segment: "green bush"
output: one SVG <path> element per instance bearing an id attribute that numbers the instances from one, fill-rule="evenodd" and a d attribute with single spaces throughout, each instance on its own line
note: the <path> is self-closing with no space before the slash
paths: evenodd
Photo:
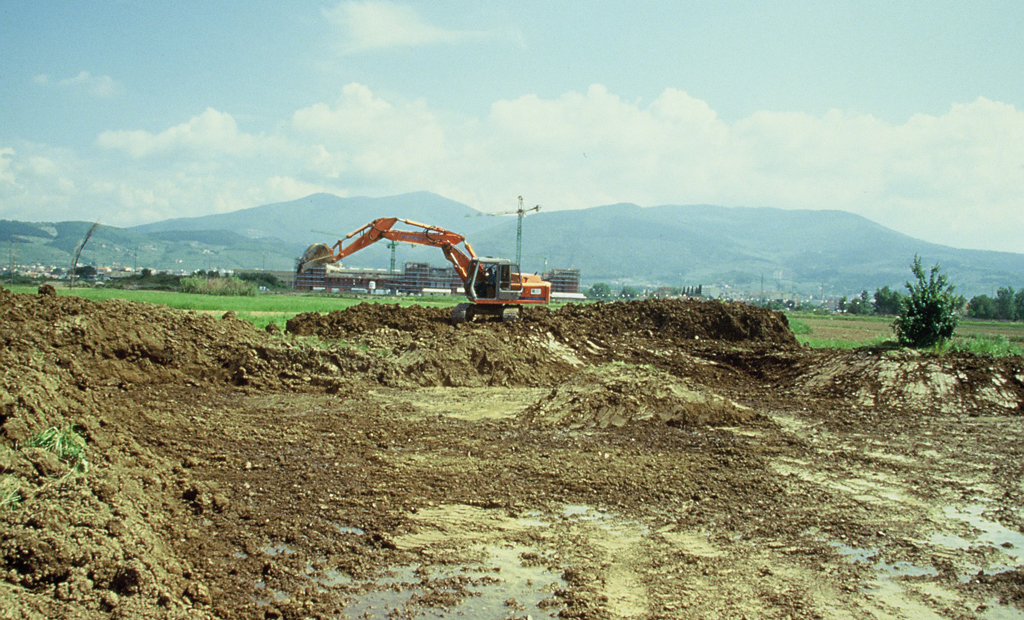
<path id="1" fill-rule="evenodd" d="M 926 348 L 941 344 L 951 338 L 958 324 L 957 308 L 960 300 L 952 293 L 956 289 L 948 280 L 947 276 L 941 272 L 938 264 L 934 265 L 926 277 L 920 258 L 916 254 L 911 268 L 916 281 L 905 283 L 910 295 L 900 299 L 900 313 L 892 325 L 900 345 L 918 348 Z"/>
<path id="2" fill-rule="evenodd" d="M 258 287 L 264 287 L 268 289 L 279 289 L 286 288 L 284 284 L 277 277 L 272 274 L 264 272 L 244 272 L 237 275 L 241 279 L 251 283 Z"/>

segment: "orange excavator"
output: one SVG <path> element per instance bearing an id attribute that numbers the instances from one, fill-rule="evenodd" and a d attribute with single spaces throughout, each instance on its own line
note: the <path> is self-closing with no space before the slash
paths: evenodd
<path id="1" fill-rule="evenodd" d="M 453 310 L 451 319 L 455 322 L 471 321 L 478 316 L 499 317 L 506 322 L 519 319 L 519 306 L 527 304 L 547 304 L 550 300 L 551 284 L 537 275 L 519 273 L 519 266 L 507 259 L 478 256 L 462 235 L 445 229 L 396 217 L 387 217 L 377 219 L 352 232 L 332 246 L 321 244 L 310 245 L 299 260 L 298 274 L 309 268 L 337 262 L 381 239 L 437 247 L 441 249 L 463 282 L 465 293 L 470 303 L 460 303 Z M 415 230 L 403 230 L 393 228 L 400 221 Z M 345 240 L 353 240 L 345 246 Z M 465 250 L 457 248 L 461 244 Z"/>

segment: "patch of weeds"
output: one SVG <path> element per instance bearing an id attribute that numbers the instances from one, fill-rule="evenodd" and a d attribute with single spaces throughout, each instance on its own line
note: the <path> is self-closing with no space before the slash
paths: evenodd
<path id="1" fill-rule="evenodd" d="M 829 338 L 819 338 L 803 335 L 797 335 L 797 341 L 802 344 L 812 348 L 847 349 L 874 348 L 885 348 L 894 342 L 891 337 L 884 336 L 880 336 L 867 341 L 857 341 Z"/>
<path id="2" fill-rule="evenodd" d="M 75 428 L 73 424 L 67 424 L 61 428 L 51 427 L 30 439 L 24 446 L 44 449 L 56 454 L 58 458 L 71 466 L 73 471 L 81 473 L 88 471 L 89 464 L 86 458 L 86 444 L 85 439 Z"/>
<path id="3" fill-rule="evenodd" d="M 1006 336 L 999 334 L 968 334 L 957 336 L 937 349 L 935 353 L 970 353 L 982 356 L 998 357 L 1019 356 L 1024 355 L 1024 346 L 1013 343 Z"/>
<path id="4" fill-rule="evenodd" d="M 19 507 L 23 499 L 19 491 L 13 478 L 8 477 L 4 479 L 0 486 L 0 510 L 14 510 Z"/>

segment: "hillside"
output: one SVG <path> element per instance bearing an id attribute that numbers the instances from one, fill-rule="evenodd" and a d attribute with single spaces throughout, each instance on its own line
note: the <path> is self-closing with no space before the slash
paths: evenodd
<path id="1" fill-rule="evenodd" d="M 707 205 L 640 207 L 629 203 L 571 211 L 543 211 L 529 214 L 524 221 L 523 269 L 529 271 L 572 267 L 580 269 L 585 284 L 601 281 L 620 285 L 712 285 L 735 290 L 806 294 L 850 295 L 884 286 L 903 287 L 913 255 L 920 254 L 927 266 L 939 262 L 963 294 L 993 293 L 998 286 L 1023 286 L 1024 255 L 956 249 L 917 240 L 850 213 L 838 211 L 783 210 L 771 208 L 731 208 Z M 465 205 L 427 192 L 380 198 L 345 198 L 324 194 L 222 214 L 168 220 L 127 229 L 101 226 L 82 254 L 82 264 L 103 264 L 180 270 L 260 268 L 292 269 L 296 258 L 310 242 L 332 242 L 377 217 L 393 215 L 446 227 L 465 234 L 480 254 L 515 257 L 516 217 L 473 217 L 481 214 Z M 0 221 L 0 240 L 17 245 L 18 262 L 66 265 L 90 222 L 43 224 Z M 390 254 L 385 244 L 377 244 L 349 258 L 347 267 L 386 267 Z M 436 249 L 401 244 L 397 251 L 397 261 L 444 263 Z"/>
<path id="2" fill-rule="evenodd" d="M 1024 267 L 1024 255 L 959 249 L 924 242 L 891 230 L 862 217 L 841 211 L 784 210 L 771 208 L 729 208 L 710 205 L 641 207 L 625 203 L 577 211 L 543 212 L 528 217 L 524 234 L 524 266 L 534 270 L 546 258 L 549 265 L 580 267 L 588 280 L 645 284 L 725 284 L 744 290 L 759 290 L 763 279 L 765 291 L 816 293 L 825 285 L 827 294 L 850 294 L 883 286 L 900 287 L 909 278 L 909 265 L 916 253 L 929 265 L 939 262 L 963 294 L 990 293 L 1000 286 L 1020 286 Z M 478 233 L 473 242 L 480 247 L 494 247 L 499 255 L 514 255 L 515 221 Z"/>

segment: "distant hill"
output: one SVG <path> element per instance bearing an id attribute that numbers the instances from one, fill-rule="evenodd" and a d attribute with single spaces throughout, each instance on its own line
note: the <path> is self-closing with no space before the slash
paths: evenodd
<path id="1" fill-rule="evenodd" d="M 963 295 L 991 294 L 1000 286 L 1024 287 L 1024 254 L 963 250 L 924 242 L 891 230 L 859 216 L 839 211 L 785 210 L 770 208 L 730 208 L 710 205 L 641 207 L 631 204 L 616 204 L 571 211 L 539 211 L 524 218 L 523 269 L 527 271 L 572 267 L 580 269 L 585 284 L 601 281 L 614 285 L 702 285 L 731 290 L 808 294 L 851 295 L 885 286 L 903 289 L 914 254 L 920 255 L 926 267 L 939 262 Z M 378 217 L 397 216 L 463 232 L 481 255 L 515 257 L 516 217 L 485 217 L 466 205 L 433 194 L 421 192 L 381 198 L 345 198 L 323 194 L 216 215 L 168 220 L 127 229 L 100 226 L 82 254 L 82 264 L 134 266 L 174 270 L 259 268 L 292 270 L 295 259 L 311 242 L 332 242 Z M 0 239 L 12 246 L 17 239 L 18 263 L 66 264 L 91 222 L 32 223 L 0 221 Z M 390 254 L 382 242 L 348 258 L 346 266 L 386 268 Z M 401 244 L 397 251 L 397 260 L 445 264 L 437 249 Z"/>
<path id="2" fill-rule="evenodd" d="M 992 293 L 998 286 L 1024 286 L 1024 254 L 957 249 L 921 241 L 884 227 L 862 217 L 842 211 L 784 210 L 772 208 L 730 208 L 710 205 L 641 207 L 629 203 L 573 211 L 543 212 L 528 216 L 524 224 L 524 266 L 534 270 L 538 258 L 552 266 L 580 267 L 588 281 L 643 284 L 660 283 L 669 285 L 716 284 L 751 291 L 763 290 L 812 294 L 824 288 L 829 295 L 854 294 L 884 286 L 901 288 L 910 275 L 909 264 L 917 253 L 928 268 L 937 261 L 963 294 Z M 502 226 L 478 233 L 474 238 L 475 246 L 493 248 L 500 255 L 514 255 L 514 222 L 504 222 Z"/>
<path id="3" fill-rule="evenodd" d="M 465 229 L 465 216 L 475 214 L 475 210 L 462 204 L 425 191 L 383 198 L 369 198 L 365 197 L 343 198 L 329 194 L 315 194 L 293 201 L 265 205 L 226 213 L 190 218 L 177 218 L 135 227 L 134 231 L 147 234 L 154 233 L 193 231 L 230 231 L 250 239 L 275 238 L 285 243 L 306 246 L 314 240 L 321 240 L 326 235 L 313 231 L 318 229 L 341 236 L 378 217 L 395 216 L 459 230 Z"/>

